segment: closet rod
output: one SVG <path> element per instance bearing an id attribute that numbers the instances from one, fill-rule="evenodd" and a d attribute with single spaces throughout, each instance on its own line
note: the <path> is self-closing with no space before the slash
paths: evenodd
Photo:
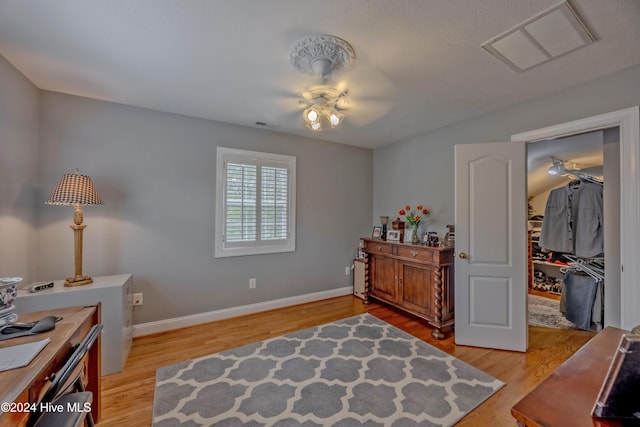
<path id="1" fill-rule="evenodd" d="M 572 176 L 576 179 L 578 179 L 597 184 L 602 185 L 604 184 L 603 180 L 600 179 L 594 176 L 580 171 L 572 170 L 567 170 L 568 175 Z"/>

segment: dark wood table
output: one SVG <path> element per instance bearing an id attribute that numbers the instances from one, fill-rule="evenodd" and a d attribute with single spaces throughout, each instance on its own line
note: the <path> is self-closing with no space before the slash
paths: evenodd
<path id="1" fill-rule="evenodd" d="M 602 427 L 615 427 L 637 424 L 610 419 L 596 419 L 590 415 L 614 355 L 620 342 L 622 335 L 630 332 L 608 326 L 580 349 L 531 392 L 516 404 L 511 410 L 512 416 L 516 419 L 519 426 L 552 427 L 587 427 L 591 426 Z"/>
<path id="2" fill-rule="evenodd" d="M 44 348 L 27 366 L 7 371 L 0 372 L 0 402 L 16 402 L 21 406 L 27 403 L 37 404 L 49 384 L 49 375 L 60 369 L 72 351 L 72 347 L 80 342 L 88 333 L 93 325 L 101 322 L 101 307 L 99 303 L 91 306 L 75 307 L 20 314 L 19 321 L 24 322 L 36 321 L 46 316 L 53 315 L 62 317 L 53 330 L 36 335 L 0 341 L 0 348 L 15 345 L 41 340 L 48 337 L 50 341 Z M 91 411 L 95 422 L 99 420 L 101 408 L 100 392 L 101 388 L 101 379 L 100 338 L 98 337 L 85 359 L 85 369 L 83 375 L 86 389 L 93 393 L 93 400 Z M 14 427 L 26 425 L 29 412 L 13 412 L 0 413 L 0 427 Z"/>

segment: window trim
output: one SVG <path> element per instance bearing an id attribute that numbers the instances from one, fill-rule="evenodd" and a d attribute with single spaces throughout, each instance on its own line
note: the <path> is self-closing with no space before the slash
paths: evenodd
<path id="1" fill-rule="evenodd" d="M 215 198 L 216 206 L 215 210 L 214 251 L 215 258 L 277 253 L 290 252 L 295 251 L 296 231 L 296 157 L 292 156 L 261 152 L 236 149 L 221 147 L 217 147 L 216 156 L 216 194 Z M 271 240 L 258 241 L 254 244 L 239 247 L 237 243 L 232 246 L 225 246 L 224 237 L 226 197 L 226 180 L 225 165 L 229 159 L 233 159 L 250 163 L 255 162 L 259 163 L 263 161 L 267 163 L 274 162 L 285 164 L 289 168 L 288 187 L 288 216 L 287 220 L 288 238 L 281 243 L 277 243 Z M 260 219 L 256 216 L 257 226 Z"/>

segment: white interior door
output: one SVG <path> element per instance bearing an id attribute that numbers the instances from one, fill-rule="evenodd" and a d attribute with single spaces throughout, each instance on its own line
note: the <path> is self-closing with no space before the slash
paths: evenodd
<path id="1" fill-rule="evenodd" d="M 528 339 L 527 320 L 527 273 L 527 204 L 526 143 L 502 143 L 461 144 L 455 146 L 455 230 L 456 234 L 455 285 L 455 340 L 457 344 L 518 351 L 526 351 Z"/>

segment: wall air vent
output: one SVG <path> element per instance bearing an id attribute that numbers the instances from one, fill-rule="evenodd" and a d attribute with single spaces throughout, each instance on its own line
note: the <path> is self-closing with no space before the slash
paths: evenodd
<path id="1" fill-rule="evenodd" d="M 268 122 L 260 121 L 255 121 L 254 124 L 258 127 L 270 129 L 274 130 L 278 128 L 279 126 L 278 124 L 266 123 Z"/>
<path id="2" fill-rule="evenodd" d="M 498 36 L 482 44 L 483 48 L 517 72 L 525 71 L 586 46 L 593 43 L 595 39 L 571 7 L 566 1 L 551 8 Z"/>

